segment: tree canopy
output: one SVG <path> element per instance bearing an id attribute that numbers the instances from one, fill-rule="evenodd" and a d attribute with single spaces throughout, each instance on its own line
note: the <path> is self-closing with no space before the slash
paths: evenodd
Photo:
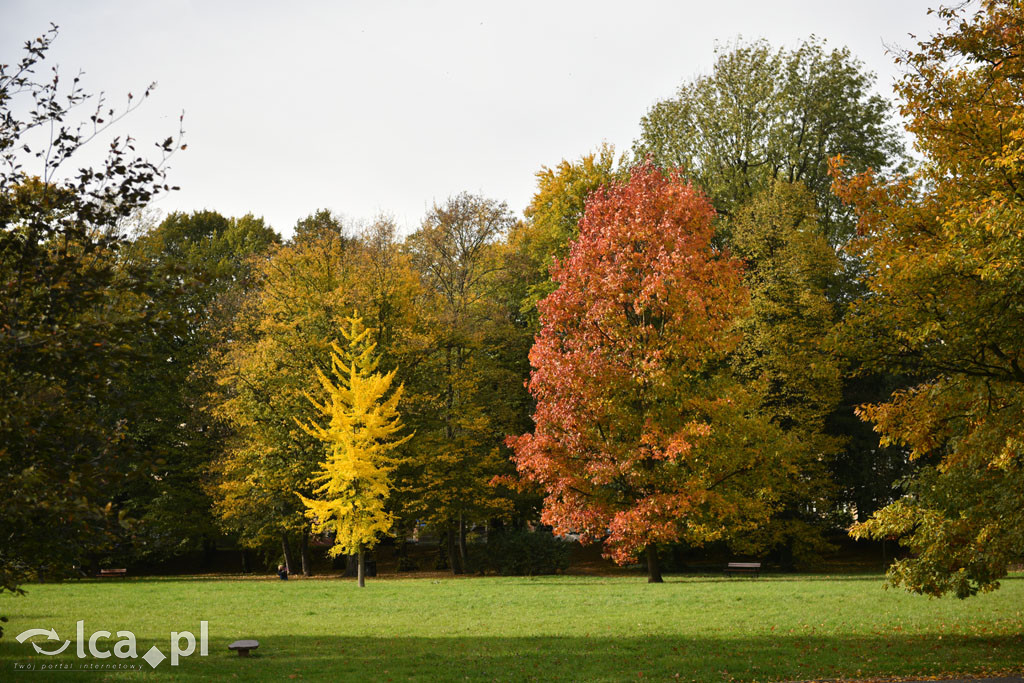
<path id="1" fill-rule="evenodd" d="M 858 212 L 860 238 L 853 244 L 867 265 L 868 296 L 855 304 L 843 327 L 846 346 L 869 367 L 889 369 L 911 378 L 912 385 L 860 410 L 887 442 L 905 447 L 922 466 L 903 497 L 853 529 L 858 536 L 899 537 L 913 553 L 890 569 L 891 580 L 923 593 L 965 596 L 995 588 L 1011 562 L 1024 551 L 1024 474 L 1020 426 L 1024 421 L 1024 383 L 1022 333 L 1024 329 L 1024 198 L 1019 187 L 1024 170 L 1024 109 L 1020 106 L 1024 58 L 1021 48 L 1024 22 L 1017 3 L 988 0 L 971 16 L 965 8 L 939 10 L 947 28 L 899 58 L 909 71 L 899 86 L 904 114 L 924 161 L 915 173 L 888 178 L 874 174 L 848 175 L 841 159 L 836 164 L 836 189 Z"/>
<path id="2" fill-rule="evenodd" d="M 166 335 L 166 320 L 146 304 L 152 286 L 145 272 L 122 267 L 119 254 L 126 243 L 121 225 L 158 194 L 171 189 L 164 181 L 164 161 L 180 143 L 174 134 L 157 145 L 156 161 L 140 155 L 132 137 L 116 136 L 95 165 L 71 168 L 83 158 L 83 149 L 137 108 L 150 91 L 118 108 L 86 93 L 77 76 L 67 83 L 56 68 L 48 80 L 39 77 L 57 33 L 56 27 L 26 44 L 20 62 L 0 65 L 0 290 L 0 385 L 4 386 L 0 430 L 0 590 L 11 590 L 27 580 L 66 577 L 97 554 L 107 551 L 124 535 L 126 521 L 113 494 L 129 480 L 149 477 L 153 459 L 131 439 L 128 426 L 149 419 L 130 381 L 136 368 L 160 363 L 150 347 L 136 345 L 136 339 Z M 78 109 L 94 112 L 79 124 L 74 121 Z"/>
<path id="3" fill-rule="evenodd" d="M 378 373 L 379 359 L 370 338 L 373 330 L 365 327 L 357 314 L 346 319 L 346 326 L 341 331 L 346 346 L 332 343 L 330 374 L 317 367 L 316 375 L 327 396 L 324 400 L 307 397 L 326 426 L 312 420 L 299 424 L 305 432 L 325 444 L 326 456 L 309 483 L 314 487 L 310 496 L 299 495 L 316 532 L 329 532 L 333 535 L 332 556 L 343 554 L 359 554 L 359 586 L 364 586 L 364 549 L 371 548 L 393 528 L 393 517 L 385 508 L 391 487 L 388 474 L 395 467 L 390 453 L 413 436 L 398 436 L 403 427 L 397 409 L 403 387 L 391 390 L 396 370 L 384 374 Z"/>
<path id="4" fill-rule="evenodd" d="M 783 434 L 754 410 L 753 399 L 725 370 L 725 360 L 740 341 L 734 324 L 749 302 L 740 262 L 712 248 L 713 210 L 707 201 L 675 173 L 667 175 L 650 165 L 633 169 L 629 180 L 604 187 L 588 201 L 579 236 L 553 274 L 559 288 L 540 303 L 541 329 L 529 357 L 534 368 L 528 385 L 537 403 L 534 432 L 511 439 L 519 472 L 542 487 L 546 495 L 541 519 L 560 533 L 580 533 L 584 540 L 605 538 L 607 552 L 622 564 L 647 551 L 650 581 L 660 581 L 656 545 L 684 540 L 697 545 L 723 537 L 737 528 L 752 528 L 767 520 L 775 500 L 770 481 L 787 469 Z"/>
<path id="5" fill-rule="evenodd" d="M 945 28 L 896 58 L 907 72 L 898 85 L 900 112 L 917 149 L 907 158 L 889 106 L 860 60 L 813 37 L 793 49 L 742 41 L 719 48 L 712 68 L 648 110 L 631 154 L 618 159 L 608 143 L 535 173 L 536 193 L 520 217 L 501 200 L 462 191 L 434 204 L 408 235 L 386 214 L 364 223 L 321 209 L 298 221 L 285 242 L 262 218 L 206 210 L 160 216 L 150 201 L 168 191 L 166 161 L 181 145 L 181 130 L 157 144 L 151 160 L 114 129 L 151 91 L 115 107 L 85 93 L 79 79 L 41 78 L 57 29 L 27 43 L 19 63 L 0 66 L 0 388 L 0 591 L 116 564 L 156 563 L 217 546 L 258 550 L 274 564 L 299 541 L 304 572 L 311 573 L 318 543 L 350 558 L 393 536 L 401 567 L 406 540 L 425 533 L 437 540 L 436 568 L 459 573 L 504 565 L 475 558 L 521 536 L 522 548 L 553 549 L 551 531 L 604 543 L 605 556 L 624 564 L 646 554 L 650 581 L 660 581 L 659 551 L 694 551 L 709 544 L 785 566 L 805 565 L 848 530 L 858 539 L 899 540 L 906 552 L 890 569 L 891 580 L 923 594 L 967 596 L 994 589 L 1024 551 L 1024 341 L 1024 15 L 1011 0 L 983 0 L 936 11 Z"/>
<path id="6" fill-rule="evenodd" d="M 679 168 L 709 195 L 717 210 L 729 216 L 772 181 L 804 184 L 811 192 L 820 215 L 822 234 L 834 245 L 842 244 L 852 233 L 853 221 L 849 212 L 831 192 L 827 159 L 842 153 L 855 171 L 887 168 L 900 160 L 902 142 L 890 119 L 890 102 L 873 92 L 874 77 L 846 48 L 829 50 L 824 43 L 812 37 L 793 50 L 774 48 L 764 40 L 718 47 L 713 71 L 682 84 L 675 97 L 656 103 L 641 120 L 641 136 L 633 145 L 637 160 L 648 158 L 663 168 Z"/>

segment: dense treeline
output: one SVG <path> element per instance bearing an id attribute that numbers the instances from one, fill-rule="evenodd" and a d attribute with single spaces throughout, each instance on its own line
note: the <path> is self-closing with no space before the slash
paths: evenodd
<path id="1" fill-rule="evenodd" d="M 56 32 L 28 44 L 23 62 L 0 70 L 2 180 L 0 186 L 0 380 L 4 388 L 0 433 L 0 576 L 4 589 L 109 563 L 164 558 L 226 542 L 265 552 L 309 573 L 314 528 L 307 509 L 325 461 L 324 441 L 308 426 L 334 344 L 358 315 L 381 372 L 394 375 L 404 436 L 387 459 L 386 515 L 400 548 L 413 531 L 439 538 L 438 567 L 467 571 L 473 536 L 542 523 L 604 543 L 611 558 L 625 563 L 645 554 L 651 579 L 660 580 L 659 548 L 717 542 L 791 566 L 810 563 L 851 523 L 859 535 L 907 537 L 913 556 L 895 566 L 894 577 L 919 591 L 965 595 L 994 586 L 1021 549 L 1021 222 L 1021 15 L 1012 3 L 988 0 L 974 17 L 944 10 L 948 31 L 900 58 L 911 68 L 898 91 L 922 162 L 907 157 L 890 103 L 874 92 L 874 79 L 851 54 L 811 40 L 791 51 L 755 41 L 721 51 L 712 70 L 649 109 L 633 149 L 617 158 L 611 146 L 537 172 L 537 191 L 521 219 L 500 200 L 464 193 L 433 206 L 413 233 L 401 236 L 388 216 L 357 224 L 320 209 L 297 223 L 286 240 L 254 215 L 231 218 L 209 210 L 148 219 L 146 204 L 165 186 L 163 166 L 138 156 L 130 139 L 116 140 L 104 165 L 67 175 L 62 168 L 98 132 L 132 110 L 98 110 L 85 128 L 66 123 L 70 111 L 87 99 L 77 86 L 34 79 Z M 54 124 L 53 154 L 36 154 L 31 133 Z M 166 157 L 181 143 L 171 137 L 158 147 Z"/>

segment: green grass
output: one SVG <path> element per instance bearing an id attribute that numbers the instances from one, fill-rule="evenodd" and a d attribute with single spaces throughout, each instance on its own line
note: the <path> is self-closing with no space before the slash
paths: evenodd
<path id="1" fill-rule="evenodd" d="M 62 639 L 73 639 L 76 619 L 84 619 L 86 636 L 99 629 L 134 631 L 140 656 L 154 643 L 167 654 L 170 631 L 190 630 L 198 636 L 200 619 L 209 621 L 210 655 L 185 657 L 173 670 L 168 661 L 142 673 L 77 672 L 77 678 L 98 681 L 157 675 L 189 680 L 236 674 L 239 679 L 414 680 L 561 680 L 610 681 L 654 679 L 767 681 L 952 672 L 972 673 L 1019 668 L 1024 656 L 1024 577 L 1015 574 L 999 591 L 970 600 L 930 599 L 882 588 L 881 575 L 727 578 L 713 577 L 670 577 L 664 585 L 649 585 L 637 577 L 575 577 L 370 580 L 363 591 L 344 579 L 278 581 L 188 578 L 110 580 L 30 586 L 27 597 L 0 595 L 0 613 L 11 617 L 0 643 L 0 680 L 19 680 L 14 664 L 78 664 L 73 645 L 60 657 L 44 657 L 14 638 L 26 628 L 56 628 Z M 258 656 L 241 660 L 225 646 L 240 637 L 260 640 Z"/>

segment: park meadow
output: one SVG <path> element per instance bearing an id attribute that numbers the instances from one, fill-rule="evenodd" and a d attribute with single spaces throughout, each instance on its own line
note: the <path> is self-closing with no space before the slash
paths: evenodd
<path id="1" fill-rule="evenodd" d="M 156 85 L 116 103 L 55 64 L 63 29 L 54 24 L 0 64 L 0 674 L 98 679 L 495 680 L 883 681 L 1021 674 L 1024 652 L 1024 17 L 1020 0 L 977 0 L 934 9 L 936 30 L 890 53 L 901 74 L 888 95 L 856 54 L 813 35 L 783 47 L 759 38 L 716 45 L 709 66 L 648 106 L 627 149 L 606 143 L 533 173 L 535 192 L 526 207 L 454 187 L 409 227 L 384 211 L 366 220 L 315 207 L 291 226 L 274 226 L 253 212 L 160 211 L 160 199 L 177 191 L 171 165 L 188 152 L 184 114 L 155 146 L 124 133 Z"/>
<path id="2" fill-rule="evenodd" d="M 720 574 L 667 576 L 664 584 L 645 584 L 642 575 L 439 578 L 397 578 L 393 575 L 369 580 L 365 590 L 355 590 L 353 580 L 319 578 L 282 581 L 266 578 L 188 576 L 86 581 L 32 587 L 27 597 L 3 596 L 0 603 L 14 633 L 27 623 L 55 628 L 63 638 L 75 632 L 75 621 L 85 619 L 85 632 L 133 630 L 142 653 L 155 643 L 166 653 L 170 630 L 199 632 L 199 621 L 209 621 L 209 655 L 183 657 L 175 668 L 167 662 L 141 672 L 72 671 L 61 674 L 84 680 L 137 680 L 155 676 L 177 680 L 203 680 L 213 677 L 266 680 L 481 681 L 796 681 L 820 679 L 868 679 L 1018 671 L 1024 651 L 1024 575 L 1012 574 L 997 592 L 973 600 L 927 599 L 884 588 L 884 576 L 875 573 L 726 578 Z M 37 655 L 5 637 L 0 643 L 0 661 L 43 666 L 80 663 L 70 651 L 54 658 Z M 240 658 L 226 646 L 238 638 L 255 638 L 261 645 L 249 658 Z"/>

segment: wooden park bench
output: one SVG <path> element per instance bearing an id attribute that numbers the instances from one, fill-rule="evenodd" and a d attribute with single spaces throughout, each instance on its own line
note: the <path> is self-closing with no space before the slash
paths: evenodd
<path id="1" fill-rule="evenodd" d="M 237 651 L 240 657 L 248 657 L 251 650 L 257 649 L 259 645 L 258 641 L 254 640 L 239 640 L 232 643 L 228 646 L 229 649 Z"/>
<path id="2" fill-rule="evenodd" d="M 127 573 L 127 568 L 109 568 L 107 569 L 100 569 L 100 573 L 97 575 L 101 578 L 118 577 L 124 578 Z"/>
<path id="3" fill-rule="evenodd" d="M 729 562 L 724 570 L 727 575 L 738 574 L 751 574 L 755 576 L 759 576 L 762 565 L 760 562 Z"/>

